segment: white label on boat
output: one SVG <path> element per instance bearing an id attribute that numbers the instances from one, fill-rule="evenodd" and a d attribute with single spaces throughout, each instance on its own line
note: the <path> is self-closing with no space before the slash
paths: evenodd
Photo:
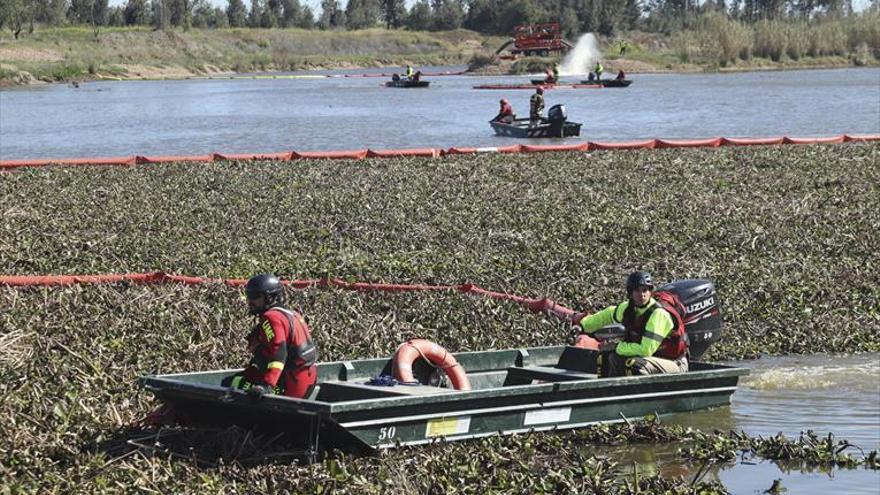
<path id="1" fill-rule="evenodd" d="M 566 422 L 570 420 L 571 408 L 566 406 L 565 408 L 543 409 L 528 411 L 525 413 L 524 426 L 540 424 Z"/>
<path id="2" fill-rule="evenodd" d="M 498 152 L 498 148 L 496 147 L 480 147 L 475 150 L 478 153 L 483 153 Z"/>
<path id="3" fill-rule="evenodd" d="M 427 422 L 425 437 L 427 438 L 452 435 L 457 434 L 468 433 L 470 426 L 470 416 L 463 416 L 461 417 L 447 417 L 432 419 Z"/>

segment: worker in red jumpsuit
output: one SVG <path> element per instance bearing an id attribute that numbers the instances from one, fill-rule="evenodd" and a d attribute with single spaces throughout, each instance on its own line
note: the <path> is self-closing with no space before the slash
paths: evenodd
<path id="1" fill-rule="evenodd" d="M 499 113 L 491 121 L 496 122 L 512 123 L 515 119 L 515 114 L 512 106 L 506 98 L 502 98 L 500 101 L 500 108 Z"/>
<path id="2" fill-rule="evenodd" d="M 223 379 L 223 386 L 244 390 L 257 398 L 267 394 L 277 394 L 297 398 L 305 398 L 317 380 L 317 349 L 311 339 L 310 331 L 301 314 L 284 308 L 284 289 L 278 278 L 270 274 L 262 274 L 251 277 L 245 288 L 250 313 L 258 317 L 258 323 L 247 336 L 248 348 L 253 354 L 248 366 L 241 372 Z"/>

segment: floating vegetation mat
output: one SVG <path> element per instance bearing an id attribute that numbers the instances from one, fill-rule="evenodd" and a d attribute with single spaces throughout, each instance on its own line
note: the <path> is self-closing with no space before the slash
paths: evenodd
<path id="1" fill-rule="evenodd" d="M 724 340 L 709 350 L 708 360 L 733 359 L 762 353 L 879 351 L 880 347 L 880 210 L 878 144 L 737 149 L 645 151 L 322 162 L 178 164 L 117 169 L 32 169 L 0 176 L 0 272 L 7 274 L 89 273 L 163 271 L 200 276 L 243 278 L 260 271 L 274 271 L 287 278 L 335 277 L 363 281 L 449 283 L 469 282 L 526 296 L 547 296 L 576 309 L 589 310 L 623 299 L 622 282 L 633 268 L 648 268 L 658 280 L 705 276 L 717 283 L 726 325 Z M 155 491 L 165 493 L 333 492 L 342 493 L 626 493 L 636 490 L 675 493 L 723 493 L 723 487 L 708 481 L 626 473 L 611 460 L 591 457 L 579 446 L 601 441 L 589 433 L 524 435 L 402 450 L 362 459 L 337 455 L 311 466 L 299 466 L 284 448 L 283 439 L 256 438 L 246 431 L 143 430 L 134 425 L 156 402 L 135 388 L 135 378 L 144 373 L 194 371 L 240 366 L 246 359 L 243 337 L 249 324 L 241 291 L 218 284 L 145 286 L 122 284 L 57 288 L 0 288 L 0 422 L 0 479 L 6 491 L 43 493 Z M 317 287 L 288 294 L 309 319 L 323 360 L 390 356 L 397 344 L 409 337 L 426 337 L 455 351 L 560 344 L 568 340 L 568 328 L 512 304 L 453 292 L 367 293 Z M 691 438 L 698 445 L 680 454 L 691 462 L 725 462 L 731 449 L 746 448 L 768 458 L 821 450 L 825 437 L 748 444 L 739 436 L 716 437 L 718 448 L 699 450 L 699 438 L 673 430 L 663 444 Z M 837 442 L 809 461 L 850 466 Z M 867 453 L 854 463 L 877 464 Z"/>

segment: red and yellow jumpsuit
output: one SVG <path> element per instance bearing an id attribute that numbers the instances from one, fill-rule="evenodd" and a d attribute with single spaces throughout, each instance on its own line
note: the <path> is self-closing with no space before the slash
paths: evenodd
<path id="1" fill-rule="evenodd" d="M 297 398 L 305 397 L 311 386 L 315 384 L 317 379 L 317 350 L 311 339 L 309 328 L 299 313 L 275 306 L 264 312 L 248 336 L 248 349 L 254 353 L 243 373 L 234 376 L 229 384 L 233 387 L 247 390 L 256 385 L 262 385 L 268 388 L 274 393 Z"/>

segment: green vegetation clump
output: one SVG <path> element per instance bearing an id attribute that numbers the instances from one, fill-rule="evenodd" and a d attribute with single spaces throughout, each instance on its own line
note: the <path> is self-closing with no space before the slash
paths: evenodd
<path id="1" fill-rule="evenodd" d="M 0 226 L 0 266 L 5 274 L 137 272 L 154 270 L 226 278 L 243 278 L 260 271 L 274 271 L 287 278 L 337 277 L 350 280 L 457 284 L 465 281 L 526 296 L 547 296 L 584 311 L 623 299 L 621 283 L 633 268 L 650 269 L 658 280 L 705 276 L 717 284 L 726 321 L 724 340 L 710 350 L 709 359 L 730 359 L 759 353 L 880 351 L 880 283 L 875 272 L 880 205 L 876 144 L 522 155 L 460 156 L 437 160 L 410 158 L 352 161 L 235 162 L 106 168 L 21 169 L 0 180 L 5 221 Z M 360 459 L 337 454 L 314 466 L 297 466 L 279 438 L 255 437 L 245 430 L 145 429 L 136 424 L 157 402 L 134 386 L 141 374 L 212 370 L 240 366 L 247 358 L 243 338 L 250 323 L 240 291 L 222 284 L 145 286 L 122 283 L 96 286 L 0 288 L 0 419 L 7 428 L 0 440 L 0 477 L 11 492 L 117 492 L 136 486 L 159 492 L 313 492 L 360 493 L 407 492 L 626 493 L 634 491 L 725 493 L 717 484 L 639 474 L 587 453 L 588 445 L 637 441 L 702 445 L 704 462 L 724 462 L 731 448 L 741 448 L 742 437 L 707 436 L 635 423 L 620 430 L 606 425 L 568 435 L 537 434 L 413 448 Z M 454 351 L 560 344 L 568 339 L 569 328 L 510 303 L 455 292 L 367 293 L 317 287 L 288 293 L 292 305 L 306 314 L 324 360 L 390 356 L 399 342 L 414 336 L 429 338 Z M 807 436 L 794 443 L 775 438 L 750 443 L 756 456 L 852 466 L 839 442 Z M 867 454 L 865 465 L 876 467 L 876 454 Z"/>

